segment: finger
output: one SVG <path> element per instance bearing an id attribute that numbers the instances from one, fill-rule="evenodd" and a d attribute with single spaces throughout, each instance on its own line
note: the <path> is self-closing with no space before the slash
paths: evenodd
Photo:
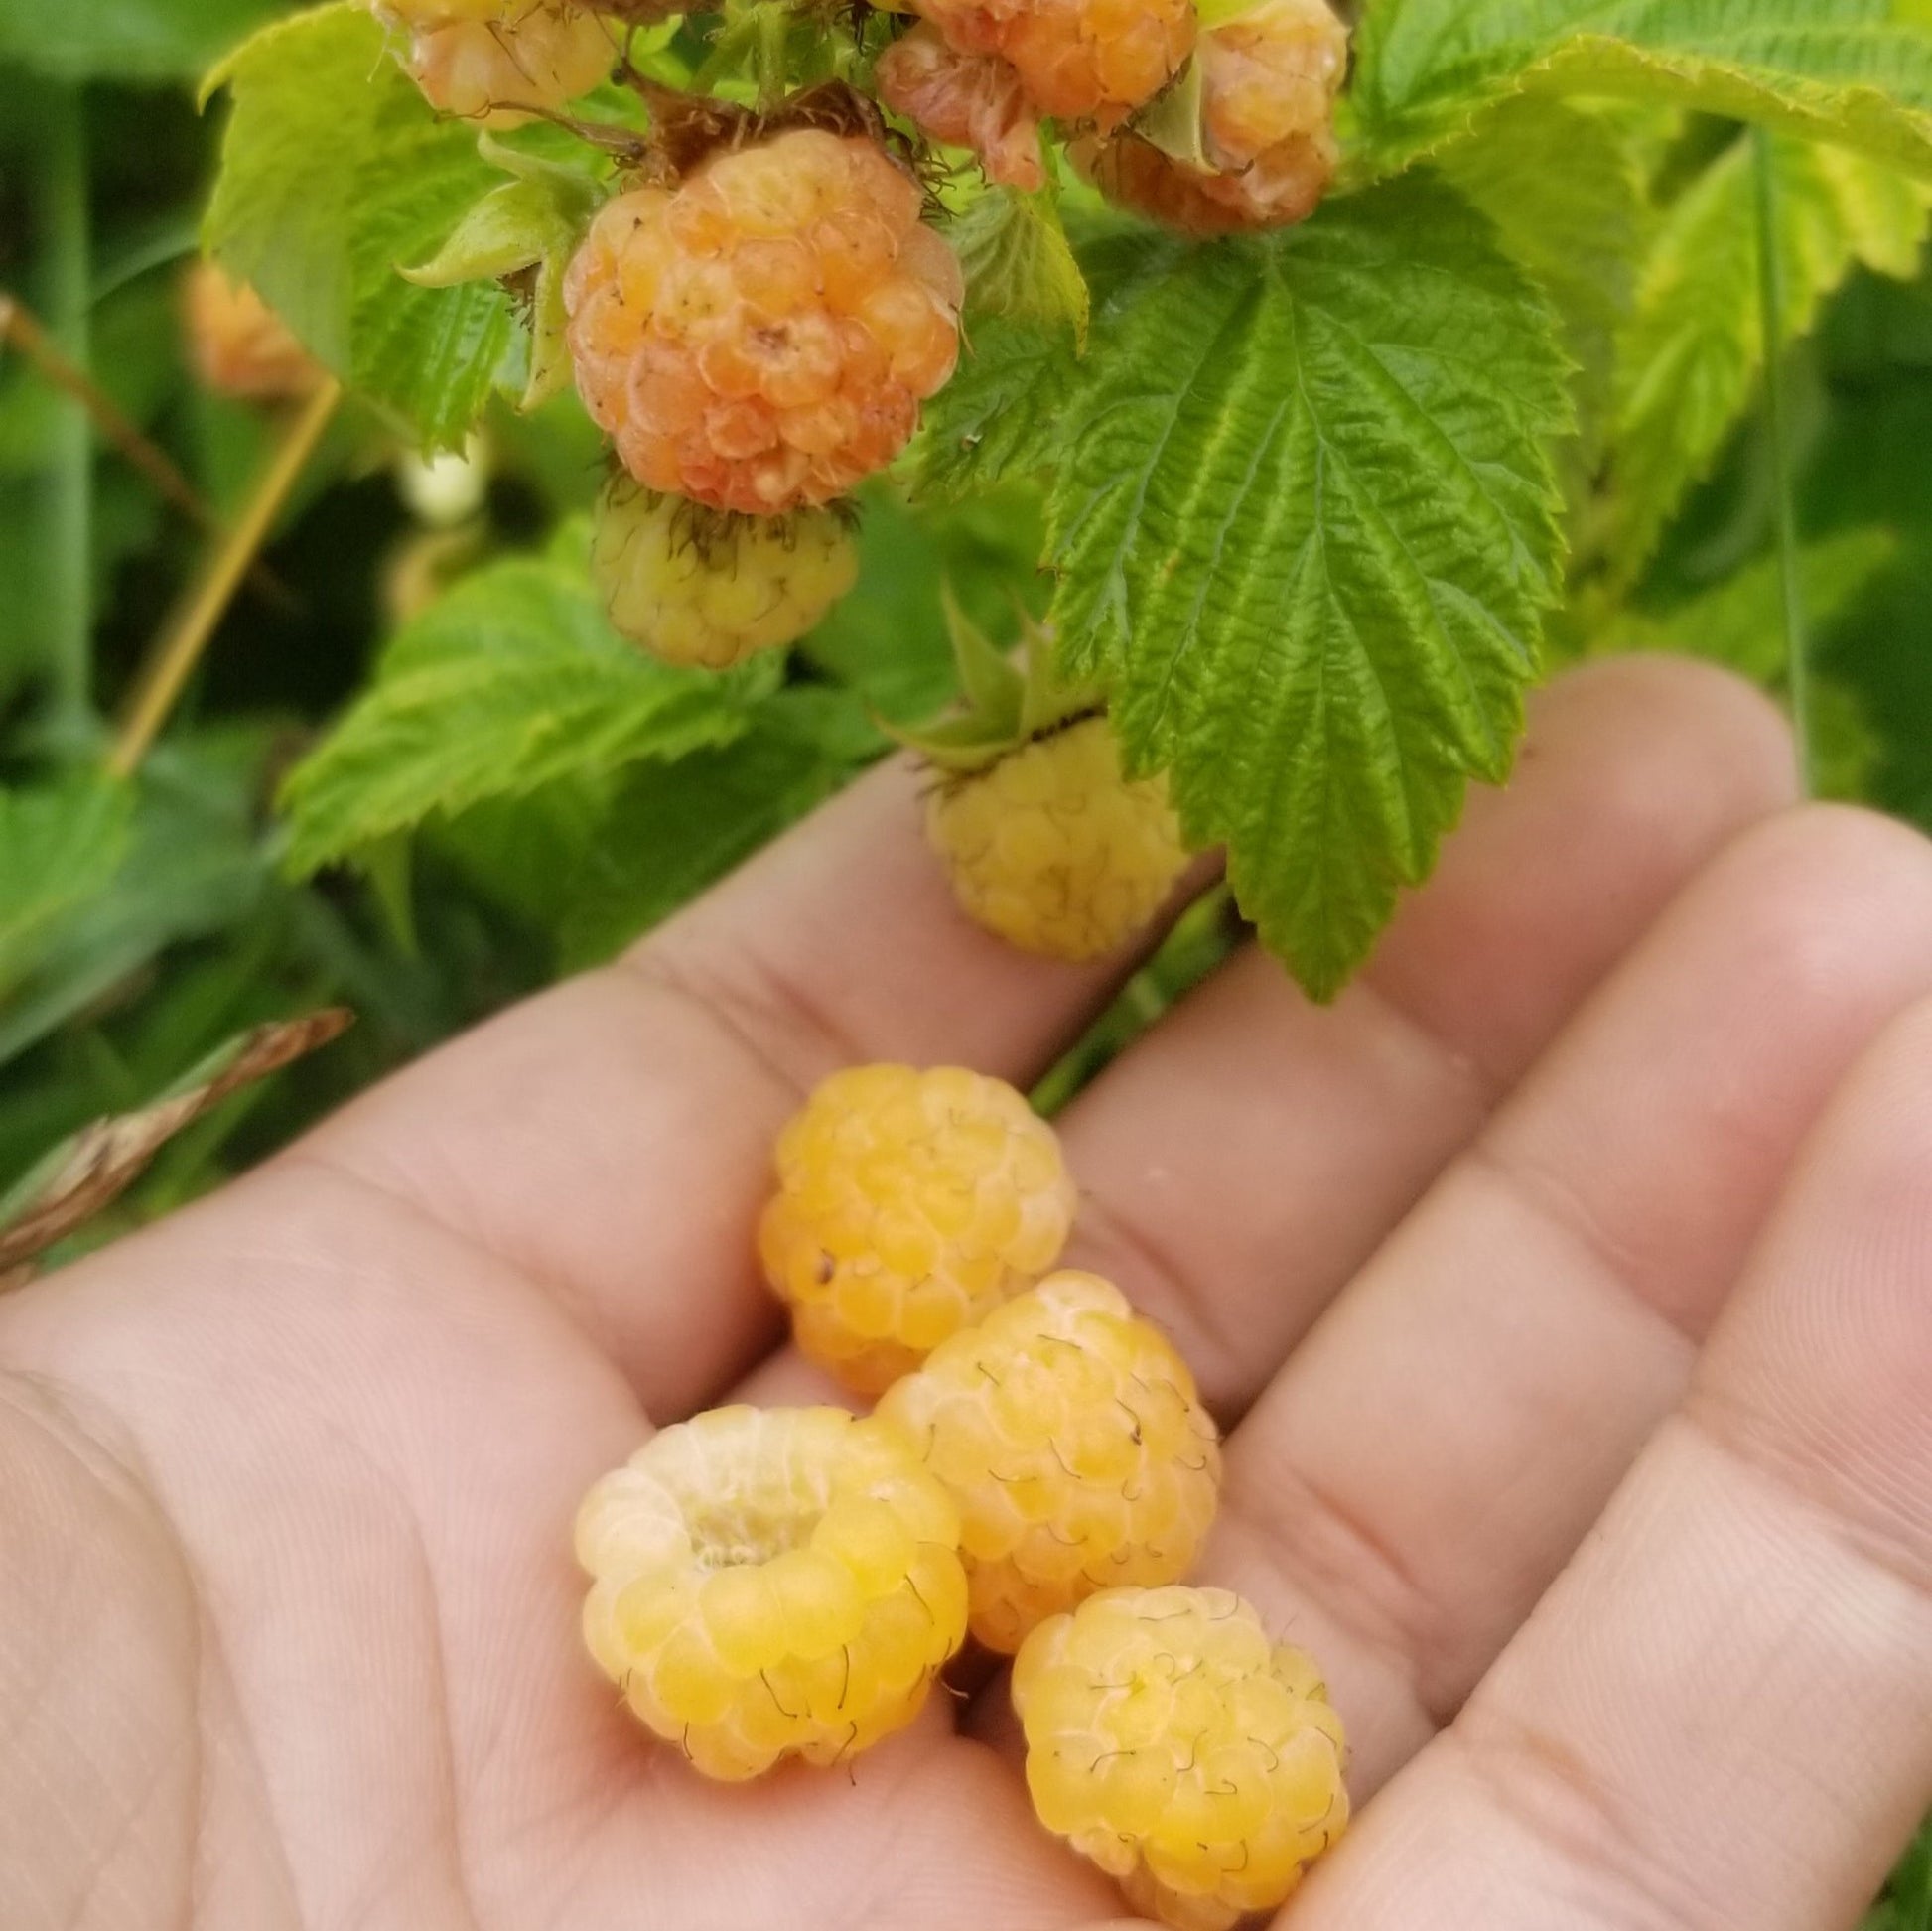
<path id="1" fill-rule="evenodd" d="M 1855 1057 L 1885 1022 L 1932 984 L 1932 845 L 1869 814 L 1814 807 L 1752 832 L 1691 890 L 1316 1327 L 1232 1440 L 1223 1516 L 1207 1565 L 1322 1657 L 1356 1741 L 1359 1788 L 1372 1789 L 1447 1721 L 1577 1545 L 1649 1433 L 1680 1396 L 1701 1338 L 1775 1199 L 1798 1144 Z"/>
<path id="2" fill-rule="evenodd" d="M 1588 992 L 1697 870 L 1741 827 L 1785 803 L 1793 786 L 1788 733 L 1762 698 L 1738 681 L 1686 661 L 1650 657 L 1608 662 L 1566 677 L 1536 699 L 1518 774 L 1506 792 L 1477 792 L 1430 887 L 1407 901 L 1360 985 L 1325 1011 L 1299 997 L 1273 960 L 1250 952 L 1174 1013 L 1068 1111 L 1061 1128 L 1086 1199 L 1071 1261 L 1107 1275 L 1175 1335 L 1212 1404 L 1225 1416 L 1245 1407 L 1311 1319 L 1361 1264 Z"/>
<path id="3" fill-rule="evenodd" d="M 1019 953 L 966 921 L 921 839 L 913 768 L 898 762 L 854 787 L 618 964 L 531 1001 L 373 1092 L 302 1144 L 294 1158 L 325 1161 L 390 1192 L 548 1285 L 626 1373 L 660 1422 L 697 1406 L 766 1347 L 778 1317 L 755 1274 L 752 1232 L 776 1133 L 812 1084 L 839 1064 L 877 1059 L 963 1063 L 1025 1082 L 1045 1068 L 1136 962 L 1131 956 L 1072 967 Z"/>
<path id="4" fill-rule="evenodd" d="M 1932 1235 L 1932 1005 L 1920 1005 L 1884 1035 L 1835 1104 L 1678 1414 L 1646 1450 L 1599 1529 L 1447 1733 L 1374 1805 L 1289 1917 L 1297 1931 L 1419 1922 L 1504 1931 L 1656 1925 L 1819 1931 L 1852 1924 L 1932 1797 L 1932 1299 L 1924 1292 Z"/>

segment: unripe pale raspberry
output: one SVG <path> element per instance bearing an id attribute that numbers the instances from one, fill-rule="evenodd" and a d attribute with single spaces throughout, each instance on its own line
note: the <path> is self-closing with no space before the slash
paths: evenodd
<path id="1" fill-rule="evenodd" d="M 956 53 L 932 26 L 922 23 L 894 43 L 879 59 L 874 77 L 882 102 L 912 120 L 929 139 L 972 149 L 990 180 L 1030 191 L 1044 186 L 1038 120 L 1025 96 L 1017 69 L 1001 58 Z"/>
<path id="2" fill-rule="evenodd" d="M 1314 1661 L 1301 1650 L 1271 1643 L 1254 1608 L 1229 1590 L 1170 1587 L 1108 1590 L 1036 1628 L 1016 1658 L 1012 1691 L 1027 1738 L 1027 1780 L 1040 1821 L 1123 1883 L 1132 1904 L 1184 1931 L 1225 1931 L 1249 1913 L 1274 1910 L 1342 1831 L 1348 1818 L 1343 1731 Z"/>
<path id="3" fill-rule="evenodd" d="M 515 125 L 539 111 L 555 111 L 604 82 L 616 65 L 619 46 L 612 27 L 572 0 L 370 0 L 377 17 L 409 31 L 408 69 L 431 104 L 447 114 L 499 126 Z"/>
<path id="4" fill-rule="evenodd" d="M 1198 165 L 1175 158 L 1134 134 L 1101 145 L 1089 140 L 1076 144 L 1074 159 L 1110 200 L 1186 233 L 1200 235 L 1284 226 L 1306 218 L 1317 207 L 1332 178 L 1339 154 L 1333 130 L 1334 106 L 1347 67 L 1347 31 L 1325 0 L 1263 0 L 1238 16 L 1220 19 L 1203 30 L 1195 56 L 1199 69 Z"/>
<path id="5" fill-rule="evenodd" d="M 841 1071 L 824 1082 L 780 1137 L 775 1155 L 779 1188 L 762 1217 L 759 1244 L 768 1281 L 793 1310 L 795 1335 L 802 1350 L 860 1393 L 877 1393 L 920 1363 L 931 1350 L 1048 1272 L 1066 1242 L 1077 1202 L 1055 1137 L 1018 1091 L 998 1080 L 961 1069 L 876 1065 Z"/>
<path id="6" fill-rule="evenodd" d="M 215 394 L 255 401 L 293 399 L 311 394 L 322 378 L 322 370 L 289 329 L 249 285 L 232 280 L 217 263 L 202 259 L 189 272 L 184 289 L 187 335 L 197 373 L 205 386 Z"/>
<path id="7" fill-rule="evenodd" d="M 1054 1274 L 937 1348 L 922 1367 L 888 1390 L 878 1410 L 920 1446 L 926 1465 L 960 1504 L 972 1633 L 990 1648 L 1011 1654 L 1036 1625 L 1107 1586 L 1174 1583 L 1190 1571 L 1216 1511 L 1221 1464 L 1216 1428 L 1199 1402 L 1191 1373 L 1167 1338 L 1100 1277 L 1072 1271 Z"/>
<path id="8" fill-rule="evenodd" d="M 618 197 L 602 210 L 568 277 L 569 338 L 580 393 L 633 477 L 652 489 L 686 496 L 717 508 L 766 515 L 829 502 L 890 462 L 913 435 L 920 402 L 946 382 L 957 360 L 962 274 L 951 248 L 923 222 L 921 189 L 873 139 L 798 127 L 746 147 L 717 151 L 675 189 L 643 187 Z"/>
<path id="9" fill-rule="evenodd" d="M 912 1721 L 964 1634 L 966 1610 L 956 1509 L 896 1429 L 831 1408 L 763 1411 L 737 1405 L 665 1430 L 589 1492 L 576 1520 L 577 1557 L 594 1580 L 583 1615 L 587 1646 L 640 1720 L 708 1776 L 735 1781 L 759 1775 L 786 1757 L 821 1765 L 842 1761 Z"/>
<path id="10" fill-rule="evenodd" d="M 1196 23 L 1192 0 L 915 0 L 917 11 L 963 56 L 997 56 L 1011 65 L 1035 113 L 1109 129 L 1152 98 L 1179 70 L 1194 43 Z"/>
<path id="11" fill-rule="evenodd" d="M 1163 776 L 1130 781 L 1123 775 L 1118 746 L 1106 719 L 1090 717 L 1024 746 L 981 772 L 946 777 L 930 794 L 927 807 L 928 840 L 945 863 L 962 905 L 975 920 L 1023 949 L 1070 960 L 1083 960 L 1109 952 L 1142 930 L 1161 908 L 1189 860 Z"/>
<path id="12" fill-rule="evenodd" d="M 594 532 L 593 571 L 615 628 L 668 664 L 724 670 L 764 649 L 786 646 L 809 632 L 858 579 L 858 553 L 847 526 L 830 510 L 798 510 L 777 518 L 756 518 L 708 509 L 643 489 L 621 476 L 605 492 Z"/>

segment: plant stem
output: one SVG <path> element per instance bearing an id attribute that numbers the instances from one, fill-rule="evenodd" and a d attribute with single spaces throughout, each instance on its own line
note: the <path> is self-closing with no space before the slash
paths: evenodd
<path id="1" fill-rule="evenodd" d="M 1765 360 L 1766 418 L 1772 461 L 1789 696 L 1801 792 L 1809 797 L 1814 787 L 1809 644 L 1802 593 L 1788 409 L 1783 380 L 1784 322 L 1785 304 L 1782 261 L 1777 243 L 1778 194 L 1772 138 L 1765 128 L 1753 129 L 1760 302 Z"/>
<path id="2" fill-rule="evenodd" d="M 48 488 L 44 503 L 46 635 L 55 725 L 62 735 L 84 733 L 92 718 L 92 432 L 85 409 L 70 401 L 59 404 L 50 445 Z M 55 339 L 71 361 L 83 366 L 88 362 L 91 245 L 84 102 L 79 87 L 57 84 L 44 94 L 44 143 L 38 172 L 43 303 Z"/>
<path id="3" fill-rule="evenodd" d="M 163 727 L 169 715 L 333 418 L 344 394 L 340 383 L 330 379 L 304 407 L 257 485 L 242 517 L 211 559 L 204 577 L 177 621 L 162 636 L 143 674 L 109 759 L 109 770 L 120 778 L 132 775 Z"/>
<path id="4" fill-rule="evenodd" d="M 224 533 L 219 517 L 171 458 L 129 419 L 89 374 L 61 350 L 33 314 L 15 299 L 0 292 L 0 345 L 11 344 L 45 379 L 83 406 L 99 434 L 115 447 L 126 460 L 148 478 L 162 497 L 211 537 Z M 293 606 L 292 594 L 259 563 L 250 575 L 257 588 L 285 609 Z"/>

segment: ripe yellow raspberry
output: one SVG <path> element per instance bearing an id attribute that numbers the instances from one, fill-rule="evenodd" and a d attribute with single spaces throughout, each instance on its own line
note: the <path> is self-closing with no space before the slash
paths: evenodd
<path id="1" fill-rule="evenodd" d="M 762 1411 L 736 1405 L 665 1430 L 587 1494 L 576 1523 L 577 1557 L 594 1580 L 583 1613 L 587 1647 L 641 1721 L 708 1776 L 737 1782 L 792 1756 L 820 1766 L 842 1761 L 912 1721 L 939 1670 L 963 1643 L 966 1609 L 955 1507 L 892 1427 L 830 1408 Z"/>
<path id="2" fill-rule="evenodd" d="M 445 113 L 504 127 L 517 124 L 539 110 L 557 111 L 607 78 L 616 65 L 619 43 L 613 27 L 573 0 L 369 0 L 376 16 L 410 36 L 406 66 L 430 103 Z"/>
<path id="3" fill-rule="evenodd" d="M 250 285 L 233 281 L 217 263 L 201 259 L 188 273 L 183 293 L 188 341 L 198 375 L 205 386 L 216 394 L 254 401 L 292 400 L 312 393 L 323 372 L 293 334 Z"/>
<path id="4" fill-rule="evenodd" d="M 1347 31 L 1325 0 L 1260 0 L 1260 4 L 1204 27 L 1196 53 L 1198 88 L 1182 147 L 1199 160 L 1181 159 L 1133 133 L 1105 143 L 1077 142 L 1073 158 L 1111 200 L 1186 233 L 1200 235 L 1285 226 L 1312 214 L 1332 179 L 1339 152 L 1332 128 L 1335 102 L 1347 69 Z"/>
<path id="5" fill-rule="evenodd" d="M 878 1393 L 921 1362 L 932 1349 L 1049 1271 L 1069 1234 L 1076 1198 L 1055 1137 L 1015 1088 L 965 1069 L 875 1065 L 842 1071 L 825 1081 L 780 1136 L 775 1157 L 779 1188 L 764 1212 L 759 1240 L 769 1285 L 792 1307 L 795 1336 L 802 1350 L 859 1392 Z"/>
<path id="6" fill-rule="evenodd" d="M 1108 1590 L 1036 1628 L 1016 1659 L 1012 1690 L 1027 1739 L 1027 1780 L 1040 1821 L 1124 1884 L 1130 1903 L 1184 1931 L 1226 1931 L 1248 1913 L 1273 1910 L 1294 1890 L 1306 1867 L 1338 1838 L 1348 1818 L 1343 1731 L 1314 1661 L 1302 1651 L 1271 1643 L 1254 1608 L 1228 1590 L 1170 1587 Z"/>
<path id="7" fill-rule="evenodd" d="M 874 139 L 797 127 L 749 146 L 715 152 L 674 190 L 648 185 L 615 198 L 601 212 L 568 275 L 569 341 L 580 393 L 633 477 L 650 488 L 742 513 L 770 514 L 829 502 L 893 460 L 915 431 L 920 402 L 945 384 L 957 361 L 963 281 L 956 255 L 921 219 L 923 191 Z"/>
<path id="8" fill-rule="evenodd" d="M 759 651 L 790 644 L 809 631 L 858 580 L 858 555 L 849 530 L 835 513 L 800 509 L 780 518 L 751 518 L 653 494 L 621 475 L 607 490 L 600 507 L 593 543 L 593 571 L 615 628 L 668 664 L 725 670 Z"/>
<path id="9" fill-rule="evenodd" d="M 1012 67 L 1035 113 L 1109 129 L 1155 96 L 1182 67 L 1195 41 L 1196 21 L 1192 0 L 913 0 L 917 10 L 959 55 L 1000 58 Z"/>
<path id="10" fill-rule="evenodd" d="M 1216 1428 L 1199 1403 L 1192 1376 L 1171 1343 L 1107 1282 L 1088 1273 L 1057 1272 L 937 1348 L 922 1367 L 888 1390 L 878 1410 L 921 1447 L 926 1465 L 960 1504 L 972 1633 L 990 1648 L 1012 1654 L 1035 1627 L 1107 1586 L 1174 1583 L 1190 1571 L 1216 1511 L 1221 1463 Z"/>
<path id="11" fill-rule="evenodd" d="M 1044 186 L 1037 114 L 1026 99 L 1017 70 L 1002 58 L 959 54 L 930 25 L 921 23 L 887 49 L 877 64 L 874 80 L 884 104 L 914 122 L 931 141 L 972 149 L 990 180 L 1031 191 Z"/>
<path id="12" fill-rule="evenodd" d="M 1074 961 L 1106 954 L 1139 932 L 1158 913 L 1189 860 L 1163 776 L 1131 781 L 1123 775 L 1117 743 L 1105 718 L 1089 717 L 1026 745 L 984 770 L 944 777 L 927 798 L 928 841 L 945 863 L 962 906 L 975 920 L 1025 950 Z"/>

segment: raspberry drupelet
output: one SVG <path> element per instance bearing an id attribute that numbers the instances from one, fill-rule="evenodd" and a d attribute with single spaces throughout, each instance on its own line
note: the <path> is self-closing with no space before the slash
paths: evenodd
<path id="1" fill-rule="evenodd" d="M 709 1776 L 733 1782 L 753 1778 L 791 1756 L 820 1766 L 843 1761 L 914 1719 L 942 1665 L 963 1643 L 966 1611 L 956 1509 L 895 1429 L 836 1409 L 760 1410 L 735 1405 L 666 1429 L 590 1491 L 577 1515 L 576 1553 L 594 1581 L 583 1614 L 587 1647 L 641 1722 Z"/>
<path id="2" fill-rule="evenodd" d="M 915 431 L 920 402 L 945 384 L 957 361 L 963 279 L 952 248 L 921 220 L 921 188 L 873 138 L 796 127 L 744 147 L 717 151 L 675 188 L 639 186 L 604 207 L 568 273 L 569 340 L 581 396 L 638 483 L 718 508 L 764 515 L 828 503 L 891 462 Z"/>
<path id="3" fill-rule="evenodd" d="M 1253 1606 L 1225 1589 L 1170 1587 L 1108 1590 L 1037 1627 L 1016 1658 L 1012 1691 L 1027 1740 L 1027 1781 L 1040 1821 L 1120 1881 L 1133 1907 L 1183 1931 L 1227 1931 L 1251 1913 L 1273 1911 L 1296 1888 L 1307 1866 L 1338 1839 L 1348 1819 L 1343 1730 L 1314 1660 L 1300 1650 L 1272 1643 Z"/>
<path id="4" fill-rule="evenodd" d="M 1176 1583 L 1190 1571 L 1216 1512 L 1221 1464 L 1216 1428 L 1199 1401 L 1191 1374 L 1171 1343 L 1106 1281 L 1088 1273 L 1057 1272 L 937 1348 L 922 1367 L 888 1390 L 877 1412 L 902 1429 L 960 1507 L 972 1634 L 991 1649 L 1011 1654 L 1038 1623 L 1108 1586 Z"/>
<path id="5" fill-rule="evenodd" d="M 1032 1112 L 1024 1095 L 999 1080 L 962 1069 L 876 1065 L 848 1069 L 825 1080 L 780 1137 L 775 1155 L 779 1185 L 760 1222 L 760 1251 L 768 1283 L 792 1307 L 795 1336 L 802 1350 L 858 1392 L 876 1394 L 920 1363 L 934 1347 L 1048 1272 L 1070 1233 L 1076 1198 L 1052 1129 Z"/>

